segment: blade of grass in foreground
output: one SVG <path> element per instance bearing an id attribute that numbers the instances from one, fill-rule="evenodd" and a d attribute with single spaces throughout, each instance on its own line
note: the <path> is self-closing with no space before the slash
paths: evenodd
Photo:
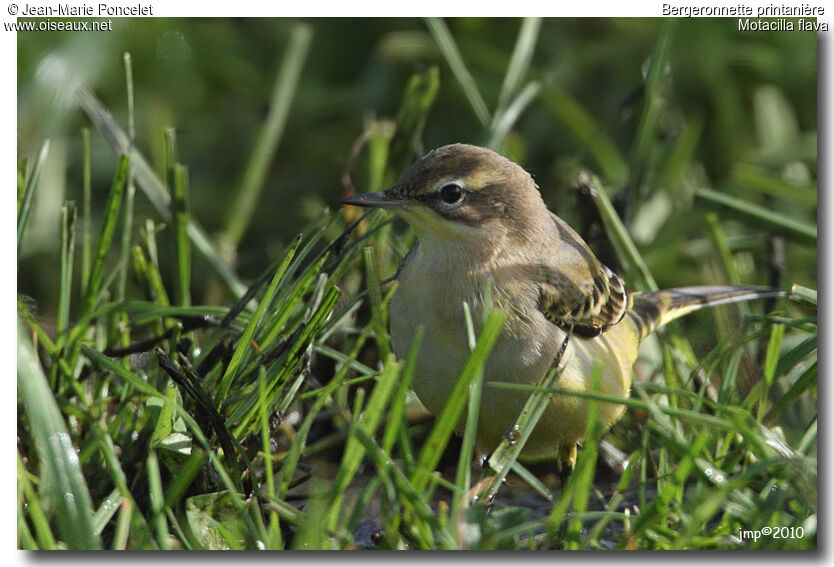
<path id="1" fill-rule="evenodd" d="M 760 422 L 770 405 L 768 392 L 773 383 L 785 330 L 785 326 L 781 324 L 776 324 L 771 327 L 771 332 L 765 356 L 763 375 L 763 379 L 760 383 L 762 387 L 761 394 L 757 410 L 757 417 Z"/>
<path id="2" fill-rule="evenodd" d="M 253 522 L 246 509 L 247 508 L 227 470 L 220 458 L 196 421 L 181 405 L 168 398 L 143 379 L 133 372 L 124 368 L 105 355 L 86 345 L 81 345 L 81 352 L 87 359 L 104 369 L 117 375 L 139 391 L 149 396 L 157 398 L 167 405 L 171 406 L 174 411 L 184 422 L 202 448 L 217 474 L 221 484 L 227 490 L 233 504 L 240 516 L 246 524 L 252 537 L 263 541 L 264 536 L 261 530 Z"/>
<path id="3" fill-rule="evenodd" d="M 541 87 L 538 82 L 532 82 L 528 84 L 500 115 L 496 115 L 496 119 L 493 121 L 492 132 L 489 139 L 488 147 L 497 151 L 525 108 L 532 102 L 539 93 Z"/>
<path id="4" fill-rule="evenodd" d="M 465 424 L 462 439 L 462 443 L 456 472 L 455 483 L 460 492 L 453 497 L 451 516 L 455 522 L 466 505 L 463 496 L 469 492 L 471 481 L 471 464 L 474 458 L 475 442 L 480 411 L 481 396 L 483 383 L 483 367 L 477 369 L 475 377 L 469 387 L 468 396 L 468 404 Z M 470 351 L 474 350 L 477 343 L 469 304 L 464 301 L 463 306 Z"/>
<path id="5" fill-rule="evenodd" d="M 421 346 L 424 334 L 424 328 L 421 324 L 415 332 L 411 347 L 404 363 L 398 382 L 397 389 L 393 394 L 382 444 L 385 453 L 390 454 L 400 432 L 406 431 L 408 425 L 405 417 L 407 397 L 410 389 L 416 364 L 417 355 Z"/>
<path id="6" fill-rule="evenodd" d="M 302 358 L 305 351 L 330 315 L 340 295 L 340 290 L 336 287 L 331 287 L 325 294 L 317 310 L 310 316 L 309 320 L 298 332 L 298 337 L 288 350 L 283 362 L 277 372 L 275 376 L 271 377 L 268 389 L 270 395 L 274 395 L 281 386 L 288 380 Z M 233 411 L 233 415 L 243 415 L 234 431 L 234 435 L 238 437 L 250 431 L 257 417 L 257 404 L 258 394 L 255 388 Z M 295 383 L 282 401 L 284 410 L 292 402 L 304 379 L 305 373 L 301 372 L 297 377 Z M 233 423 L 234 418 L 228 420 Z"/>
<path id="7" fill-rule="evenodd" d="M 799 299 L 814 305 L 817 306 L 817 291 L 797 284 L 793 284 L 790 291 L 791 298 Z"/>
<path id="8" fill-rule="evenodd" d="M 431 528 L 435 531 L 440 542 L 446 549 L 453 549 L 458 548 L 448 530 L 429 505 L 421 491 L 417 489 L 390 458 L 362 428 L 356 428 L 355 437 L 363 445 L 369 457 L 376 465 L 381 475 L 389 476 L 397 488 L 405 508 L 413 512 L 426 526 Z M 432 545 L 428 537 L 422 537 L 420 543 L 426 548 L 436 549 L 438 547 Z M 423 535 L 415 530 L 415 537 Z"/>
<path id="9" fill-rule="evenodd" d="M 151 450 L 146 460 L 146 465 L 149 495 L 151 507 L 151 522 L 155 530 L 158 543 L 162 549 L 169 549 L 168 542 L 168 528 L 164 512 L 164 498 L 157 454 L 155 450 Z"/>
<path id="10" fill-rule="evenodd" d="M 374 253 L 372 247 L 365 247 L 363 250 L 363 255 L 366 271 L 367 284 L 371 304 L 372 322 L 375 331 L 374 334 L 380 353 L 380 358 L 386 359 L 391 352 L 391 346 L 388 338 L 387 323 L 385 320 L 385 311 L 382 304 L 383 300 L 379 279 L 375 269 Z"/>
<path id="11" fill-rule="evenodd" d="M 22 531 L 22 528 L 29 529 L 23 516 L 25 507 L 35 531 L 35 536 L 37 540 L 37 548 L 51 550 L 56 548 L 55 540 L 46 515 L 41 505 L 40 500 L 34 487 L 29 478 L 30 474 L 26 469 L 18 452 L 17 457 L 17 470 L 18 490 L 20 494 L 18 504 L 18 517 L 19 535 Z M 21 536 L 17 545 L 22 549 L 36 548 L 33 541 L 26 545 Z"/>
<path id="12" fill-rule="evenodd" d="M 235 351 L 218 388 L 216 400 L 223 401 L 230 386 L 237 370 L 243 361 L 244 354 L 251 346 L 251 340 L 267 308 L 271 304 L 279 283 L 282 279 L 291 261 L 300 242 L 300 239 L 296 239 L 293 245 L 285 256 L 284 260 L 275 273 L 263 299 L 259 304 L 255 315 L 251 318 L 245 331 L 238 341 Z"/>
<path id="13" fill-rule="evenodd" d="M 587 405 L 587 418 L 584 443 L 575 467 L 556 504 L 552 509 L 547 521 L 548 536 L 552 539 L 563 518 L 567 512 L 569 502 L 573 504 L 572 516 L 568 523 L 565 538 L 565 548 L 570 549 L 579 549 L 579 540 L 581 536 L 582 524 L 581 520 L 577 517 L 586 511 L 592 487 L 598 452 L 597 443 L 604 429 L 599 418 L 599 401 L 591 399 Z M 599 391 L 602 369 L 601 363 L 597 361 L 594 365 L 593 375 L 591 383 L 593 391 Z"/>
<path id="14" fill-rule="evenodd" d="M 98 422 L 93 425 L 93 432 L 98 439 L 98 446 L 102 456 L 109 470 L 110 476 L 116 487 L 111 498 L 117 499 L 115 506 L 131 510 L 128 535 L 130 544 L 133 549 L 156 549 L 160 546 L 155 542 L 144 517 L 139 511 L 138 507 L 128 486 L 128 479 L 122 468 L 115 443 L 103 423 Z M 106 503 L 102 503 L 94 518 L 96 534 L 100 534 L 104 527 L 100 522 L 105 520 L 100 516 Z"/>
<path id="15" fill-rule="evenodd" d="M 79 460 L 60 410 L 50 389 L 25 326 L 18 319 L 18 391 L 25 408 L 27 419 L 37 444 L 37 449 L 43 465 L 40 491 L 55 508 L 60 537 L 70 549 L 100 549 L 101 542 L 94 532 L 92 519 L 93 515 L 91 499 L 80 465 Z"/>
<path id="16" fill-rule="evenodd" d="M 545 389 L 550 388 L 558 378 L 557 368 L 553 367 L 548 373 L 541 384 L 542 390 L 534 391 L 525 403 L 520 413 L 510 431 L 511 438 L 504 438 L 490 457 L 489 464 L 496 474 L 486 488 L 487 499 L 491 499 L 496 493 L 523 449 L 550 400 L 550 396 L 545 393 Z"/>
<path id="17" fill-rule="evenodd" d="M 127 284 L 130 251 L 133 235 L 135 193 L 134 172 L 129 166 L 125 190 L 124 203 L 122 207 L 121 238 L 118 266 L 118 272 L 115 299 L 122 302 L 125 298 L 125 292 Z M 131 146 L 135 145 L 135 121 L 132 61 L 129 53 L 125 53 L 123 57 L 125 70 L 128 116 L 128 132 Z M 121 343 L 125 345 L 129 343 L 129 326 L 126 319 L 122 318 L 120 325 Z"/>
<path id="18" fill-rule="evenodd" d="M 769 172 L 762 168 L 748 164 L 737 164 L 731 173 L 733 185 L 743 189 L 777 197 L 793 203 L 799 203 L 811 207 L 816 207 L 818 203 L 818 193 L 816 185 L 798 185 L 784 180 L 779 174 Z"/>
<path id="19" fill-rule="evenodd" d="M 633 538 L 651 527 L 657 527 L 664 522 L 668 516 L 668 512 L 673 503 L 679 501 L 683 487 L 695 466 L 695 458 L 702 453 L 709 439 L 708 431 L 704 431 L 691 440 L 687 451 L 682 457 L 678 463 L 673 474 L 658 492 L 654 500 L 644 512 L 637 519 L 633 534 Z"/>
<path id="20" fill-rule="evenodd" d="M 390 352 L 384 363 L 384 369 L 378 381 L 375 385 L 367 404 L 361 411 L 357 426 L 370 436 L 374 435 L 381 422 L 390 398 L 399 377 L 401 365 L 396 362 L 396 357 Z M 338 525 L 340 512 L 345 490 L 355 475 L 365 454 L 365 450 L 361 443 L 352 437 L 348 437 L 340 467 L 332 486 L 330 497 L 328 528 L 335 531 Z"/>
<path id="21" fill-rule="evenodd" d="M 293 474 L 299 461 L 306 442 L 306 438 L 313 424 L 314 419 L 323 408 L 330 398 L 342 384 L 345 376 L 351 367 L 347 364 L 343 364 L 336 372 L 334 376 L 317 397 L 301 425 L 297 428 L 293 443 L 283 461 L 276 488 L 277 498 L 283 498 L 289 488 Z M 366 327 L 357 338 L 355 344 L 349 352 L 350 358 L 356 358 L 364 345 L 370 333 L 370 327 Z"/>
<path id="22" fill-rule="evenodd" d="M 488 316 L 479 335 L 476 345 L 448 397 L 448 401 L 437 418 L 420 454 L 412 481 L 416 489 L 421 492 L 425 489 L 436 466 L 468 402 L 468 391 L 478 372 L 482 370 L 503 326 L 506 315 L 499 311 L 493 311 Z"/>
<path id="23" fill-rule="evenodd" d="M 262 443 L 262 450 L 264 465 L 264 481 L 268 497 L 275 498 L 275 484 L 269 427 L 269 406 L 266 396 L 266 370 L 261 366 L 258 378 L 259 407 L 260 415 L 260 431 Z M 275 550 L 282 550 L 284 546 L 281 533 L 279 516 L 276 510 L 268 511 L 269 519 L 267 530 L 268 539 L 264 542 L 266 549 Z"/>

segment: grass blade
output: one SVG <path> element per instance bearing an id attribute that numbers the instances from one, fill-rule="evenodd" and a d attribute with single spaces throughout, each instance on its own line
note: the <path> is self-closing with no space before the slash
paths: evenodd
<path id="1" fill-rule="evenodd" d="M 122 211 L 122 237 L 118 265 L 120 265 L 115 296 L 117 300 L 124 300 L 126 287 L 131 243 L 133 234 L 135 187 L 133 167 L 129 167 L 128 172 L 124 203 Z M 131 147 L 135 144 L 135 119 L 133 85 L 132 61 L 129 52 L 123 55 L 125 69 L 128 121 L 128 134 Z M 128 327 L 123 319 L 122 324 L 122 341 L 124 345 L 129 343 Z"/>
<path id="2" fill-rule="evenodd" d="M 579 140 L 586 147 L 597 163 L 606 180 L 611 184 L 618 187 L 623 185 L 627 182 L 629 169 L 628 164 L 613 141 L 609 138 L 587 110 L 570 94 L 551 84 L 545 84 L 541 95 L 545 103 L 553 113 Z"/>
<path id="3" fill-rule="evenodd" d="M 121 466 L 115 444 L 106 427 L 101 422 L 96 422 L 92 428 L 98 440 L 98 446 L 109 471 L 113 483 L 116 487 L 107 500 L 115 501 L 110 506 L 119 506 L 123 509 L 131 510 L 124 536 L 126 545 L 129 539 L 131 546 L 136 549 L 155 549 L 159 547 L 153 537 L 144 517 L 138 511 L 138 507 L 128 487 L 128 480 Z M 102 503 L 93 520 L 99 523 L 95 524 L 96 533 L 100 534 L 104 526 L 100 523 L 107 521 L 101 516 L 106 513 L 104 509 L 106 503 Z"/>
<path id="4" fill-rule="evenodd" d="M 696 197 L 706 208 L 720 212 L 751 225 L 760 230 L 770 230 L 791 240 L 810 246 L 817 246 L 817 230 L 816 226 L 796 220 L 758 205 L 711 189 L 703 188 L 696 191 Z"/>
<path id="5" fill-rule="evenodd" d="M 176 279 L 177 287 L 175 296 L 178 305 L 187 306 L 191 304 L 190 290 L 191 272 L 191 248 L 188 236 L 188 224 L 190 216 L 189 189 L 187 169 L 183 166 L 177 163 L 174 167 L 173 201 L 175 237 L 176 255 Z"/>
<path id="6" fill-rule="evenodd" d="M 413 153 L 418 149 L 426 120 L 437 94 L 439 86 L 439 72 L 437 67 L 432 67 L 424 71 L 413 74 L 409 80 L 396 120 L 396 130 L 390 143 L 389 158 L 389 172 L 393 175 L 399 175 L 404 168 L 408 166 L 413 158 Z M 391 167 L 397 171 L 390 171 Z"/>
<path id="7" fill-rule="evenodd" d="M 35 189 L 42 169 L 48 155 L 49 147 L 49 140 L 45 140 L 43 144 L 28 179 L 25 184 L 22 194 L 18 196 L 17 217 L 17 254 L 20 255 L 23 239 L 28 221 Z"/>
<path id="8" fill-rule="evenodd" d="M 331 287 L 324 296 L 318 308 L 311 316 L 308 322 L 298 331 L 298 337 L 289 349 L 275 376 L 271 379 L 269 395 L 274 395 L 278 387 L 288 380 L 301 360 L 305 350 L 308 348 L 314 337 L 320 330 L 330 315 L 341 293 L 337 287 Z M 257 416 L 257 391 L 253 391 L 249 397 L 239 406 L 235 408 L 231 421 L 235 421 L 237 415 L 244 415 L 234 431 L 235 437 L 250 431 Z M 284 410 L 293 400 L 306 375 L 302 372 L 298 376 L 295 383 L 288 394 L 282 401 Z"/>
<path id="9" fill-rule="evenodd" d="M 299 243 L 301 239 L 297 239 L 292 247 L 285 256 L 283 261 L 276 271 L 263 299 L 259 304 L 255 314 L 250 320 L 248 325 L 238 342 L 235 351 L 218 388 L 216 399 L 220 401 L 224 400 L 238 368 L 243 361 L 244 356 L 251 346 L 251 342 L 257 328 L 264 314 L 271 303 L 279 284 L 283 277 L 293 257 Z"/>
<path id="10" fill-rule="evenodd" d="M 324 387 L 321 393 L 317 396 L 303 422 L 297 430 L 294 441 L 285 458 L 278 480 L 277 497 L 282 499 L 289 487 L 291 479 L 300 458 L 309 432 L 317 413 L 329 402 L 330 398 L 343 383 L 345 377 L 350 369 L 350 365 L 342 364 L 336 371 L 332 379 Z M 371 332 L 369 325 L 361 332 L 348 352 L 350 358 L 355 359 L 363 347 Z"/>
<path id="11" fill-rule="evenodd" d="M 129 164 L 129 158 L 126 154 L 121 156 L 106 203 L 104 221 L 100 233 L 91 269 L 88 287 L 83 302 L 82 313 L 89 313 L 96 305 L 104 271 L 104 262 L 110 247 L 118 220 L 124 186 L 126 181 Z"/>
<path id="12" fill-rule="evenodd" d="M 280 142 L 298 84 L 303 66 L 310 46 L 312 34 L 311 28 L 306 23 L 297 23 L 293 28 L 274 87 L 268 115 L 259 133 L 245 172 L 244 177 L 232 208 L 227 227 L 223 236 L 224 248 L 229 254 L 233 254 L 251 221 L 270 166 Z"/>
<path id="13" fill-rule="evenodd" d="M 90 273 L 92 257 L 92 241 L 91 206 L 92 197 L 91 178 L 91 163 L 90 140 L 90 133 L 88 128 L 81 129 L 82 141 L 82 167 L 83 171 L 82 180 L 83 202 L 82 206 L 83 226 L 81 272 L 81 291 L 82 297 L 86 292 Z"/>
<path id="14" fill-rule="evenodd" d="M 791 299 L 795 298 L 817 306 L 817 291 L 794 283 L 791 288 L 790 295 Z"/>
<path id="15" fill-rule="evenodd" d="M 568 523 L 566 538 L 569 542 L 568 549 L 578 549 L 582 526 L 582 522 L 578 517 L 586 511 L 592 488 L 598 453 L 598 441 L 604 430 L 599 418 L 599 402 L 592 400 L 588 404 L 588 411 L 584 443 L 575 468 L 560 498 L 569 498 L 573 503 L 572 518 Z M 592 381 L 592 391 L 599 391 L 602 371 L 602 363 L 596 362 L 594 366 Z"/>
<path id="16" fill-rule="evenodd" d="M 785 181 L 782 177 L 750 164 L 739 164 L 733 170 L 731 175 L 733 184 L 742 189 L 776 197 L 792 203 L 799 203 L 806 206 L 815 208 L 818 203 L 818 192 L 816 186 L 804 185 L 798 185 Z"/>
<path id="17" fill-rule="evenodd" d="M 405 417 L 407 396 L 411 386 L 417 358 L 424 334 L 423 326 L 418 326 L 414 336 L 410 350 L 403 365 L 398 382 L 397 388 L 393 395 L 388 416 L 388 420 L 383 439 L 382 448 L 389 455 L 400 433 L 407 428 L 406 415 Z"/>
<path id="18" fill-rule="evenodd" d="M 408 510 L 413 510 L 418 517 L 436 531 L 441 543 L 448 549 L 453 549 L 457 547 L 449 532 L 440 525 L 437 516 L 428 504 L 422 493 L 403 473 L 400 468 L 391 462 L 387 454 L 377 445 L 373 439 L 363 428 L 355 426 L 355 438 L 362 444 L 370 459 L 374 462 L 381 474 L 389 476 L 397 488 L 404 507 Z"/>
<path id="19" fill-rule="evenodd" d="M 521 27 L 506 72 L 498 100 L 498 110 L 495 117 L 500 116 L 521 84 L 528 71 L 540 30 L 542 18 L 528 17 L 522 20 Z"/>
<path id="20" fill-rule="evenodd" d="M 19 525 L 26 526 L 22 506 L 25 502 L 25 507 L 28 512 L 30 520 L 34 528 L 38 549 L 55 550 L 55 540 L 47 518 L 40 503 L 37 492 L 28 477 L 30 473 L 26 471 L 19 453 L 17 457 L 17 469 L 18 489 L 20 493 L 19 499 L 18 521 Z M 21 549 L 28 547 L 20 544 Z"/>
<path id="21" fill-rule="evenodd" d="M 479 121 L 483 127 L 487 127 L 491 120 L 490 114 L 487 105 L 480 92 L 474 79 L 465 64 L 456 43 L 444 21 L 439 18 L 432 17 L 424 19 L 439 48 L 463 90 Z"/>
<path id="22" fill-rule="evenodd" d="M 425 443 L 418 460 L 413 480 L 414 487 L 421 492 L 425 489 L 436 466 L 468 402 L 468 392 L 479 371 L 482 370 L 489 354 L 502 329 L 506 315 L 498 311 L 492 311 L 484 323 L 476 344 L 448 397 L 448 401 L 436 419 L 435 424 Z"/>
<path id="23" fill-rule="evenodd" d="M 34 348 L 22 323 L 18 320 L 18 391 L 25 409 L 28 423 L 32 429 L 42 464 L 43 475 L 41 490 L 54 508 L 61 538 L 72 549 L 99 549 L 101 544 L 93 529 L 93 515 L 91 499 L 81 468 L 78 457 L 60 410 L 50 389 Z"/>
<path id="24" fill-rule="evenodd" d="M 712 212 L 705 215 L 705 220 L 724 268 L 728 281 L 734 285 L 741 285 L 742 283 L 727 238 L 726 234 L 720 222 L 717 214 Z"/>
<path id="25" fill-rule="evenodd" d="M 157 541 L 161 549 L 168 549 L 168 528 L 166 518 L 164 512 L 164 497 L 157 454 L 155 450 L 151 450 L 146 461 L 148 480 L 148 485 L 151 509 L 151 521 L 155 529 Z"/>
<path id="26" fill-rule="evenodd" d="M 170 197 L 165 187 L 139 150 L 131 145 L 128 137 L 112 117 L 109 112 L 91 92 L 81 88 L 78 92 L 80 105 L 108 140 L 117 153 L 130 155 L 133 170 L 137 183 L 162 217 L 166 220 L 171 220 Z M 247 288 L 222 260 L 205 232 L 194 220 L 189 219 L 188 234 L 196 248 L 206 259 L 211 267 L 224 282 L 236 298 L 242 297 Z"/>
<path id="27" fill-rule="evenodd" d="M 262 449 L 264 464 L 264 476 L 267 495 L 275 499 L 275 484 L 272 455 L 269 431 L 269 404 L 266 398 L 266 370 L 262 368 L 258 378 L 259 405 L 261 416 L 260 431 L 262 443 Z M 278 512 L 274 510 L 269 510 L 269 524 L 267 530 L 268 539 L 265 543 L 266 548 L 272 550 L 279 550 L 284 548 L 280 525 L 280 518 Z"/>
<path id="28" fill-rule="evenodd" d="M 598 209 L 606 231 L 612 243 L 619 252 L 620 258 L 638 280 L 643 289 L 652 290 L 657 290 L 658 287 L 623 223 L 616 212 L 607 194 L 596 178 L 583 171 L 578 176 L 577 183 L 580 189 L 588 192 Z"/>
<path id="29" fill-rule="evenodd" d="M 193 417 L 180 405 L 169 399 L 138 375 L 117 364 L 113 360 L 92 348 L 86 345 L 81 345 L 81 352 L 87 359 L 123 379 L 139 391 L 149 396 L 159 398 L 163 403 L 172 407 L 178 417 L 182 419 L 204 450 L 206 455 L 217 473 L 221 483 L 227 491 L 236 510 L 244 520 L 250 532 L 254 537 L 259 538 L 261 534 L 246 511 L 247 505 L 241 497 L 227 469 L 220 460 L 213 447 Z"/>
<path id="30" fill-rule="evenodd" d="M 386 311 L 383 310 L 383 300 L 379 280 L 376 271 L 376 265 L 373 248 L 367 247 L 363 249 L 363 256 L 365 264 L 367 284 L 369 292 L 371 307 L 372 324 L 375 330 L 374 334 L 380 351 L 380 357 L 385 360 L 391 352 L 391 348 L 388 336 L 388 327 L 385 315 Z"/>
<path id="31" fill-rule="evenodd" d="M 387 405 L 398 379 L 401 367 L 393 354 L 389 353 L 384 364 L 384 369 L 373 389 L 367 404 L 357 415 L 359 418 L 356 427 L 361 428 L 369 437 L 373 437 L 381 422 Z M 359 441 L 350 435 L 346 444 L 339 470 L 333 483 L 330 496 L 329 519 L 329 528 L 335 531 L 338 525 L 340 512 L 345 490 L 357 472 L 365 453 L 365 449 Z"/>
<path id="32" fill-rule="evenodd" d="M 675 19 L 666 19 L 663 24 L 655 49 L 651 56 L 651 61 L 644 85 L 644 102 L 630 156 L 630 172 L 629 187 L 633 190 L 637 190 L 641 187 L 646 170 L 652 140 L 661 114 L 662 100 L 660 93 L 660 85 L 663 74 L 667 69 L 669 54 L 669 46 L 675 23 Z"/>
<path id="33" fill-rule="evenodd" d="M 780 415 L 791 403 L 804 393 L 815 386 L 817 381 L 817 362 L 815 361 L 809 368 L 798 377 L 785 394 L 776 401 L 765 416 L 762 421 L 766 423 L 770 422 Z"/>
<path id="34" fill-rule="evenodd" d="M 540 88 L 540 84 L 536 82 L 530 82 L 522 91 L 501 114 L 496 114 L 496 118 L 493 123 L 492 132 L 488 143 L 488 147 L 497 151 L 511 129 L 516 122 L 523 111 L 533 100 L 539 94 Z"/>
<path id="35" fill-rule="evenodd" d="M 489 464 L 496 474 L 486 488 L 485 492 L 488 498 L 494 497 L 518 457 L 547 406 L 551 397 L 544 392 L 555 384 L 558 377 L 557 368 L 552 368 L 541 382 L 541 389 L 532 393 L 523 406 L 511 429 L 512 433 L 512 439 L 504 438 L 489 458 Z"/>
<path id="36" fill-rule="evenodd" d="M 476 374 L 468 389 L 468 401 L 465 425 L 463 433 L 462 442 L 456 473 L 455 484 L 461 493 L 454 495 L 451 518 L 458 518 L 461 510 L 466 504 L 461 496 L 468 493 L 471 485 L 471 466 L 474 458 L 475 444 L 480 410 L 483 381 L 483 367 L 476 369 Z M 470 350 L 474 350 L 477 343 L 474 331 L 474 327 L 469 306 L 465 301 L 464 306 Z"/>
<path id="37" fill-rule="evenodd" d="M 62 217 L 61 224 L 62 242 L 58 315 L 56 325 L 56 348 L 60 349 L 64 346 L 67 337 L 66 333 L 69 322 L 72 287 L 73 260 L 75 247 L 74 232 L 76 217 L 76 209 L 73 203 L 66 203 L 61 210 Z"/>

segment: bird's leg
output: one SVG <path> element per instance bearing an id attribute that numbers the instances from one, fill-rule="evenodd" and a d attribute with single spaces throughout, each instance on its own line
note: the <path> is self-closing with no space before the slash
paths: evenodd
<path id="1" fill-rule="evenodd" d="M 556 355 L 555 356 L 551 367 L 555 367 L 558 369 L 561 360 L 565 353 L 570 339 L 572 335 L 574 326 L 572 324 L 567 331 L 564 339 Z"/>
<path id="2" fill-rule="evenodd" d="M 475 466 L 479 467 L 485 470 L 488 465 L 490 455 L 487 453 L 483 453 L 479 452 L 475 455 L 474 462 Z"/>
<path id="3" fill-rule="evenodd" d="M 574 467 L 576 461 L 577 447 L 575 443 L 566 451 L 558 450 L 557 463 L 557 468 L 561 486 L 565 486 L 568 478 Z M 567 331 L 559 350 L 554 358 L 553 364 L 558 370 L 561 360 L 565 353 L 574 328 L 572 324 Z"/>
<path id="4" fill-rule="evenodd" d="M 479 478 L 479 482 L 490 475 L 489 459 L 490 454 L 479 451 L 477 447 L 475 449 L 476 453 L 473 460 L 470 464 L 470 469 L 473 478 L 477 477 Z"/>
<path id="5" fill-rule="evenodd" d="M 577 451 L 578 447 L 576 443 L 570 445 L 570 449 L 560 450 L 557 459 L 557 470 L 561 487 L 566 486 L 569 477 L 575 466 L 577 455 Z"/>

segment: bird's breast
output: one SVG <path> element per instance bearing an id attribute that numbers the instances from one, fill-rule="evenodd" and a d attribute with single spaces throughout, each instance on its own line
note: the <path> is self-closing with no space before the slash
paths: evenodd
<path id="1" fill-rule="evenodd" d="M 420 254 L 418 248 L 400 269 L 397 290 L 391 304 L 390 331 L 392 347 L 397 357 L 406 358 L 419 326 L 424 328 L 423 338 L 416 359 L 413 388 L 425 407 L 436 415 L 443 409 L 470 353 L 463 303 L 469 303 L 476 334 L 480 329 L 487 287 L 491 286 L 492 306 L 506 313 L 507 319 L 484 368 L 481 410 L 478 426 L 478 445 L 487 452 L 493 450 L 508 431 L 530 393 L 501 387 L 496 382 L 536 385 L 551 367 L 566 335 L 565 331 L 548 321 L 537 307 L 538 295 L 535 287 L 510 265 L 484 265 L 465 261 L 442 263 Z M 557 387 L 582 391 L 590 390 L 594 364 L 603 364 L 600 388 L 603 393 L 619 396 L 628 396 L 637 343 L 633 329 L 627 328 L 625 321 L 593 339 L 572 336 L 561 359 Z M 525 448 L 525 454 L 542 456 L 560 448 L 571 447 L 584 433 L 588 405 L 585 399 L 572 396 L 554 396 Z M 603 421 L 610 424 L 621 415 L 623 407 L 603 403 Z"/>
<path id="2" fill-rule="evenodd" d="M 506 312 L 508 317 L 503 330 L 496 342 L 485 367 L 484 379 L 530 384 L 542 375 L 564 334 L 545 319 L 535 307 L 537 298 L 533 290 L 517 286 L 499 275 L 507 272 L 464 260 L 447 263 L 436 261 L 417 250 L 400 270 L 398 288 L 392 301 L 390 323 L 392 346 L 396 355 L 402 358 L 407 356 L 418 327 L 422 326 L 424 330 L 413 379 L 414 389 L 426 407 L 435 414 L 441 410 L 470 353 L 463 303 L 468 303 L 476 334 L 480 331 L 487 289 L 491 287 L 492 306 Z"/>
<path id="3" fill-rule="evenodd" d="M 390 330 L 392 347 L 396 355 L 401 358 L 406 358 L 419 326 L 424 328 L 422 343 L 418 353 L 414 379 L 415 387 L 422 400 L 421 391 L 426 392 L 428 387 L 442 396 L 443 385 L 453 380 L 464 364 L 468 353 L 468 343 L 462 302 L 467 301 L 472 311 L 482 300 L 464 286 L 460 279 L 447 274 L 443 278 L 430 270 L 424 269 L 417 263 L 402 267 L 398 282 L 398 287 L 391 304 Z"/>

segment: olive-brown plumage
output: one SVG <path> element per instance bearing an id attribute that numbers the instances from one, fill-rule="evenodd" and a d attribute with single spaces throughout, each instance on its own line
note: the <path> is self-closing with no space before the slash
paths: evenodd
<path id="1" fill-rule="evenodd" d="M 489 386 L 490 381 L 535 385 L 545 376 L 563 344 L 567 345 L 560 359 L 559 388 L 588 391 L 595 363 L 602 363 L 600 392 L 620 397 L 629 396 L 632 370 L 640 341 L 657 327 L 682 314 L 708 305 L 781 294 L 768 288 L 715 286 L 684 288 L 646 293 L 631 293 L 620 278 L 600 262 L 577 233 L 547 209 L 531 176 L 520 166 L 488 149 L 455 143 L 432 151 L 412 165 L 390 190 L 346 198 L 347 204 L 388 208 L 404 218 L 416 231 L 417 241 L 399 266 L 397 278 L 399 284 L 391 305 L 391 342 L 397 356 L 406 356 L 418 326 L 425 327 L 424 341 L 417 357 L 413 386 L 419 398 L 432 413 L 440 412 L 470 352 L 462 304 L 467 303 L 479 326 L 486 302 L 508 314 L 504 327 L 486 363 L 477 438 L 481 450 L 491 452 L 510 428 L 529 394 Z M 524 454 L 535 457 L 552 456 L 573 464 L 577 444 L 584 434 L 588 408 L 587 400 L 574 396 L 554 396 L 524 448 Z M 605 403 L 599 405 L 603 423 L 608 427 L 623 415 L 624 405 Z"/>

